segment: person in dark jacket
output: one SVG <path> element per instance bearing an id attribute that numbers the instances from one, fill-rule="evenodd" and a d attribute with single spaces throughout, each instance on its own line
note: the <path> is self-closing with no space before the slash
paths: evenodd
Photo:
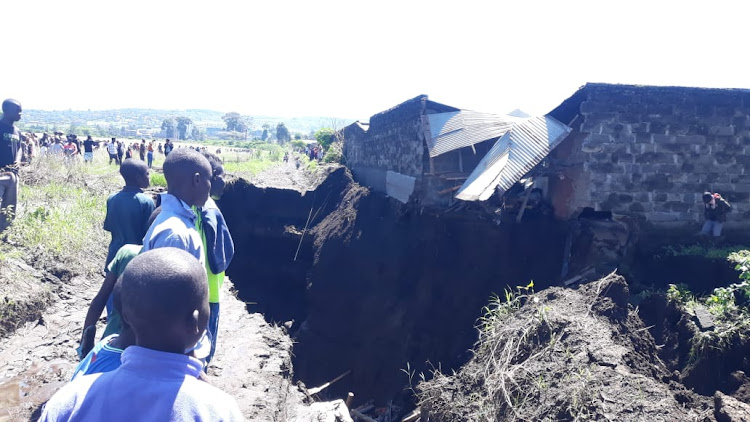
<path id="1" fill-rule="evenodd" d="M 720 237 L 723 225 L 726 220 L 727 213 L 731 211 L 731 205 L 717 193 L 705 192 L 702 197 L 704 205 L 704 212 L 705 220 L 701 232 L 702 235 L 711 235 L 715 237 Z"/>

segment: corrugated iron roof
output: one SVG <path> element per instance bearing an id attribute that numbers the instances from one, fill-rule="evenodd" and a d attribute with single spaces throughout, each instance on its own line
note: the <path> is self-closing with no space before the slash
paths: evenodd
<path id="1" fill-rule="evenodd" d="M 522 118 L 484 113 L 466 110 L 459 110 L 450 112 L 431 114 L 426 115 L 424 121 L 429 127 L 429 138 L 426 140 L 430 157 L 435 157 L 450 151 L 469 146 L 488 140 L 503 136 L 514 124 L 523 120 Z"/>
<path id="2" fill-rule="evenodd" d="M 455 198 L 467 201 L 486 200 L 491 196 L 497 186 L 505 192 L 534 167 L 538 164 L 571 132 L 571 128 L 548 116 L 530 118 L 516 124 L 500 138 L 478 165 L 456 194 Z"/>

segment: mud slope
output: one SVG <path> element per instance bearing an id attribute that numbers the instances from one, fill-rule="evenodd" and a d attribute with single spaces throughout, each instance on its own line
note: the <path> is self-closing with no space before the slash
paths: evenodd
<path id="1" fill-rule="evenodd" d="M 335 395 L 355 391 L 359 397 L 370 398 L 384 405 L 407 386 L 408 378 L 402 370 L 408 367 L 418 372 L 428 369 L 429 363 L 455 369 L 469 358 L 468 351 L 476 339 L 475 321 L 492 293 L 502 293 L 507 286 L 526 285 L 532 279 L 542 288 L 559 277 L 564 237 L 562 227 L 551 222 L 506 226 L 455 214 L 437 213 L 406 207 L 392 200 L 358 187 L 351 187 L 336 210 L 315 227 L 315 260 L 308 279 L 308 316 L 296 337 L 294 366 L 296 374 L 307 383 L 317 385 L 349 370 L 351 374 L 332 387 Z"/>
<path id="2" fill-rule="evenodd" d="M 268 321 L 283 322 L 294 319 L 302 322 L 306 313 L 305 293 L 308 273 L 313 263 L 313 239 L 308 230 L 337 207 L 351 180 L 344 168 L 337 168 L 313 191 L 298 190 L 294 187 L 285 188 L 259 187 L 239 178 L 230 183 L 219 203 L 235 242 L 236 256 L 227 272 L 234 281 L 239 293 L 239 297 L 247 303 L 249 311 L 263 313 Z"/>
<path id="3" fill-rule="evenodd" d="M 333 398 L 345 396 L 348 391 L 354 391 L 358 400 L 373 399 L 382 406 L 403 391 L 409 380 L 401 369 L 426 370 L 429 362 L 457 368 L 469 358 L 468 351 L 476 339 L 475 322 L 492 292 L 502 294 L 507 286 L 525 285 L 532 279 L 540 288 L 559 278 L 564 240 L 564 227 L 546 220 L 517 225 L 504 225 L 454 213 L 435 212 L 407 206 L 355 184 L 346 168 L 338 168 L 313 190 L 304 192 L 293 189 L 259 188 L 241 180 L 229 185 L 220 204 L 236 243 L 237 254 L 228 272 L 251 311 L 262 311 L 270 321 L 294 321 L 291 331 L 295 333 L 294 374 L 309 386 L 318 386 L 345 372 L 352 372 L 325 392 Z"/>
<path id="4" fill-rule="evenodd" d="M 615 274 L 576 289 L 550 288 L 528 298 L 520 309 L 499 307 L 488 319 L 473 358 L 456 375 L 448 376 L 439 374 L 431 381 L 419 385 L 424 420 L 428 416 L 430 421 L 551 420 L 683 421 L 710 420 L 714 412 L 712 399 L 696 395 L 673 380 L 673 376 L 657 355 L 657 348 L 648 330 L 628 303 L 629 293 L 625 280 Z"/>

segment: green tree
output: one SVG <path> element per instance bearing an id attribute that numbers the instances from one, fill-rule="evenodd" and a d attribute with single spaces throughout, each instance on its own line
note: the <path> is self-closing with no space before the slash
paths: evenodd
<path id="1" fill-rule="evenodd" d="M 172 118 L 166 118 L 168 119 L 164 119 L 162 123 L 161 128 L 164 132 L 166 138 L 174 138 L 175 136 L 176 124 L 174 119 Z"/>
<path id="2" fill-rule="evenodd" d="M 191 138 L 196 141 L 203 140 L 203 135 L 202 133 L 197 127 L 193 126 L 191 132 Z"/>
<path id="3" fill-rule="evenodd" d="M 177 122 L 176 126 L 178 134 L 180 140 L 184 140 L 187 139 L 187 135 L 188 129 L 192 126 L 193 122 L 190 118 L 181 116 L 182 117 L 177 117 L 176 122 Z"/>
<path id="4" fill-rule="evenodd" d="M 262 127 L 263 131 L 261 136 L 261 140 L 264 141 L 268 140 L 269 136 L 269 132 L 270 126 L 268 123 L 266 123 L 262 125 Z"/>
<path id="5" fill-rule="evenodd" d="M 316 140 L 324 149 L 328 149 L 330 145 L 333 141 L 335 132 L 332 128 L 323 128 L 315 132 L 314 136 Z"/>
<path id="6" fill-rule="evenodd" d="M 289 130 L 288 130 L 283 122 L 282 122 L 277 125 L 276 130 L 276 137 L 279 143 L 282 144 L 291 141 L 291 136 Z"/>
<path id="7" fill-rule="evenodd" d="M 252 118 L 248 116 L 243 116 L 236 112 L 231 112 L 225 114 L 222 118 L 225 123 L 227 131 L 246 132 L 250 127 L 252 123 Z"/>

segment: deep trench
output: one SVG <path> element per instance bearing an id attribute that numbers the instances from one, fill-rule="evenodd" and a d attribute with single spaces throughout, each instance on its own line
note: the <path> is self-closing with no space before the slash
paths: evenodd
<path id="1" fill-rule="evenodd" d="M 614 249 L 612 238 L 627 238 L 631 230 L 610 222 L 559 222 L 539 218 L 508 224 L 472 214 L 429 210 L 402 204 L 355 184 L 347 170 L 340 168 L 329 175 L 315 190 L 303 193 L 290 189 L 260 188 L 240 179 L 228 185 L 220 204 L 235 241 L 236 254 L 228 272 L 249 312 L 261 312 L 269 323 L 293 322 L 289 330 L 294 339 L 293 374 L 309 387 L 321 385 L 346 372 L 352 371 L 325 391 L 324 398 L 341 398 L 351 391 L 356 393 L 355 405 L 371 400 L 380 406 L 392 401 L 410 406 L 409 384 L 436 367 L 447 373 L 468 361 L 477 336 L 476 323 L 491 295 L 534 282 L 536 292 L 560 281 L 563 258 L 570 251 L 570 269 L 579 271 L 591 263 L 602 264 Z M 662 295 L 637 304 L 640 315 L 661 347 L 660 356 L 670 370 L 682 372 L 685 385 L 707 395 L 718 389 L 729 393 L 737 388 L 730 374 L 743 367 L 750 342 L 740 342 L 726 353 L 694 364 L 690 360 L 690 341 L 695 333 L 685 329 L 686 318 L 667 306 Z M 678 244 L 684 240 L 642 236 L 627 257 L 617 257 L 634 294 L 643 289 L 665 290 L 668 283 L 685 282 L 699 295 L 737 281 L 737 271 L 725 260 L 661 254 L 664 246 Z M 603 275 L 615 268 L 598 268 Z M 565 250 L 572 241 L 574 251 Z"/>
<path id="2" fill-rule="evenodd" d="M 504 289 L 527 285 L 531 279 L 539 290 L 559 280 L 567 225 L 544 218 L 515 224 L 497 224 L 490 219 L 407 206 L 354 184 L 347 170 L 338 169 L 313 191 L 302 193 L 288 189 L 258 188 L 240 179 L 228 186 L 220 204 L 235 241 L 236 255 L 227 272 L 251 312 L 262 312 L 268 321 L 280 323 L 294 320 L 290 331 L 295 338 L 294 375 L 309 387 L 320 385 L 347 371 L 352 371 L 326 391 L 332 397 L 341 397 L 351 390 L 360 402 L 372 399 L 380 405 L 403 396 L 410 379 L 403 370 L 428 374 L 434 366 L 446 370 L 457 369 L 470 358 L 470 351 L 477 337 L 476 322 L 492 293 L 503 295 Z"/>

